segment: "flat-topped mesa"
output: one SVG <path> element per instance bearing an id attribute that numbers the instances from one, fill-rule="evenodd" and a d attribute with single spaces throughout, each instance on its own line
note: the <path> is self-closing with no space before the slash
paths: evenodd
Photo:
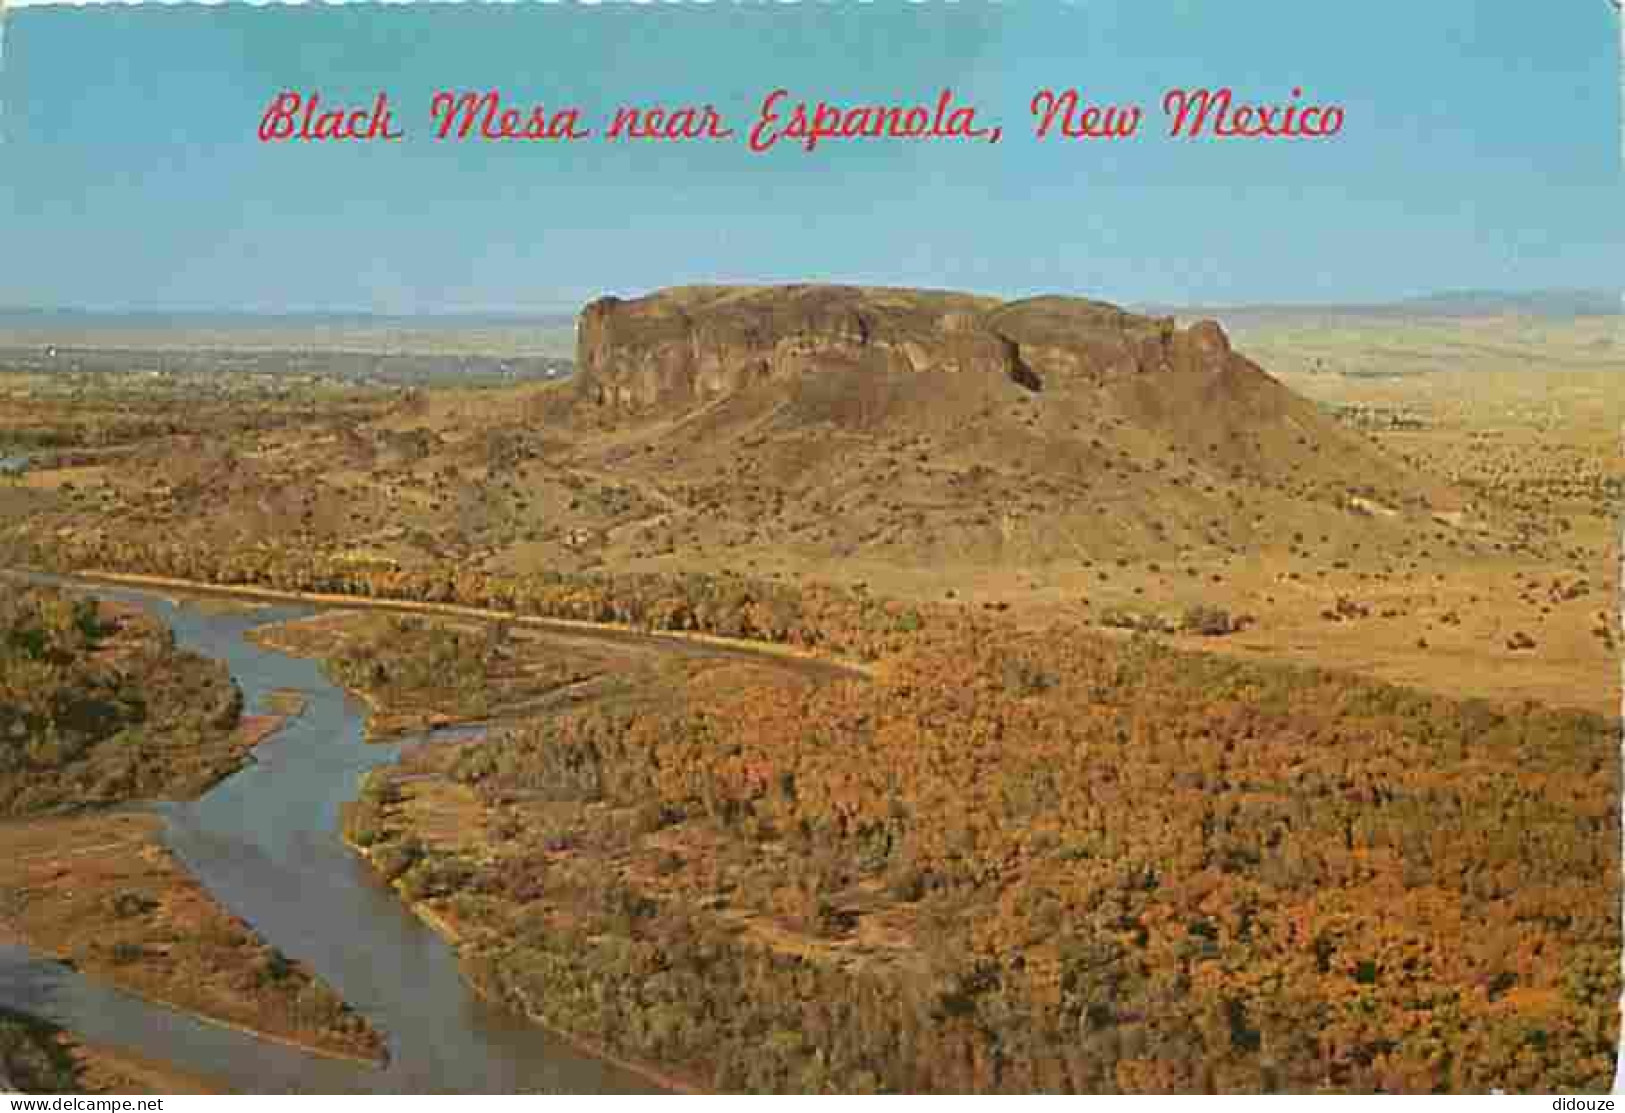
<path id="1" fill-rule="evenodd" d="M 1221 328 L 1211 321 L 1181 331 L 1171 318 L 1141 317 L 1107 304 L 1079 298 L 1048 296 L 1010 302 L 960 293 L 831 285 L 677 287 L 628 301 L 608 296 L 587 304 L 579 320 L 577 361 L 579 390 L 592 401 L 629 409 L 704 401 L 737 392 L 753 384 L 837 369 L 867 370 L 877 374 L 936 373 L 1001 376 L 1035 392 L 1066 380 L 1153 371 L 1224 371 L 1236 360 Z"/>

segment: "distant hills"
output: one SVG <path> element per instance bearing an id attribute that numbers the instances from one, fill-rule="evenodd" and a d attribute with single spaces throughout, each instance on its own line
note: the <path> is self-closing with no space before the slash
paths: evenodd
<path id="1" fill-rule="evenodd" d="M 1447 291 L 1386 302 L 1305 304 L 1242 304 L 1223 306 L 1145 306 L 1144 311 L 1176 314 L 1182 318 L 1211 317 L 1236 325 L 1264 320 L 1374 318 L 1496 318 L 1517 317 L 1555 319 L 1620 315 L 1623 303 L 1619 292 L 1598 290 L 1547 290 L 1525 291 L 1465 290 Z"/>
<path id="2" fill-rule="evenodd" d="M 1618 292 L 1597 290 L 1552 290 L 1521 293 L 1489 291 L 1465 291 L 1441 293 L 1400 302 L 1400 307 L 1426 313 L 1450 316 L 1517 315 L 1554 317 L 1619 315 L 1622 309 L 1622 298 Z"/>
<path id="3" fill-rule="evenodd" d="M 256 332 L 271 330 L 375 330 L 452 331 L 530 327 L 547 330 L 574 329 L 576 310 L 554 305 L 534 311 L 498 310 L 395 314 L 348 310 L 279 312 L 248 310 L 112 310 L 65 307 L 0 307 L 0 333 L 74 331 L 227 332 L 238 329 Z M 1143 313 L 1187 318 L 1260 315 L 1313 317 L 1390 315 L 1441 317 L 1511 316 L 1556 317 L 1619 315 L 1625 305 L 1619 292 L 1593 289 L 1555 289 L 1526 291 L 1452 290 L 1382 302 L 1313 303 L 1248 303 L 1189 305 L 1146 303 L 1131 306 Z"/>
<path id="4" fill-rule="evenodd" d="M 23 352 L 50 348 L 130 352 L 277 352 L 307 355 L 326 353 L 569 359 L 577 347 L 577 315 L 550 305 L 535 312 L 467 311 L 405 315 L 350 311 L 273 313 L 247 310 L 126 311 L 45 307 L 0 307 L 0 351 Z M 1599 319 L 1620 314 L 1621 299 L 1613 292 L 1593 290 L 1446 292 L 1386 303 L 1134 307 L 1146 315 L 1174 317 L 1186 323 L 1213 318 L 1251 345 L 1258 342 L 1258 329 L 1336 327 L 1347 323 L 1504 321 L 1541 323 Z M 999 300 L 960 294 L 967 299 L 992 303 Z"/>

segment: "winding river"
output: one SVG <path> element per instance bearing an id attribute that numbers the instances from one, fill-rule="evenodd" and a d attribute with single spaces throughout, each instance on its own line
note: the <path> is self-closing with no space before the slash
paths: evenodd
<path id="1" fill-rule="evenodd" d="M 338 805 L 354 797 L 364 771 L 393 760 L 399 747 L 363 742 L 364 708 L 327 680 L 315 663 L 258 647 L 243 637 L 250 628 L 315 613 L 311 606 L 282 606 L 225 614 L 144 591 L 96 586 L 95 595 L 142 607 L 171 626 L 180 645 L 226 663 L 243 691 L 248 711 L 263 711 L 269 692 L 295 688 L 309 699 L 304 712 L 256 750 L 257 759 L 194 802 L 160 805 L 168 845 L 214 895 L 284 953 L 304 961 L 387 1036 L 391 1061 L 381 1068 L 310 1054 L 175 1013 L 89 982 L 57 963 L 41 960 L 21 948 L 0 946 L 0 1003 L 47 1018 L 97 1042 L 137 1051 L 246 1092 L 368 1092 L 605 1093 L 650 1092 L 649 1081 L 590 1056 L 523 1020 L 481 1001 L 463 983 L 451 948 L 411 913 L 338 838 Z"/>

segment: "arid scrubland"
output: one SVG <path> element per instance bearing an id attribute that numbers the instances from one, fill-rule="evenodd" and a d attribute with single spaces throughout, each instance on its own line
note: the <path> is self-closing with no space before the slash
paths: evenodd
<path id="1" fill-rule="evenodd" d="M 503 388 L 357 391 L 341 408 L 270 396 L 227 406 L 158 394 L 107 404 L 0 388 L 0 443 L 40 453 L 0 490 L 4 545 L 16 563 L 352 599 L 355 609 L 262 631 L 261 643 L 311 657 L 370 705 L 377 736 L 457 721 L 490 723 L 484 736 L 413 748 L 398 769 L 371 777 L 344 821 L 348 839 L 458 946 L 476 987 L 555 1028 L 709 1088 L 763 1090 L 1597 1090 L 1612 1079 L 1619 985 L 1618 568 L 1622 338 L 1592 321 L 1254 320 L 1227 336 L 1068 298 L 1011 303 L 936 293 L 799 287 L 682 290 L 588 307 L 573 382 Z M 591 646 L 541 619 L 760 642 L 843 666 L 832 672 L 670 640 Z"/>
<path id="2" fill-rule="evenodd" d="M 1204 647 L 1334 665 L 1457 694 L 1607 708 L 1616 630 L 1610 616 L 1616 507 L 1624 480 L 1618 447 L 1622 403 L 1607 333 L 1583 320 L 1568 329 L 1475 322 L 1411 326 L 1388 319 L 1316 329 L 1250 323 L 1237 347 L 1293 366 L 1281 379 L 1302 399 L 1260 390 L 1248 377 L 1216 396 L 1198 373 L 1024 386 L 1004 375 L 874 373 L 840 366 L 698 400 L 633 409 L 584 403 L 575 384 L 359 395 L 344 406 L 259 401 L 222 421 L 218 405 L 162 395 L 109 410 L 12 391 L 0 412 L 0 441 L 12 430 L 67 429 L 93 446 L 127 425 L 136 439 L 119 447 L 47 452 L 33 470 L 0 486 L 11 536 L 73 548 L 118 571 L 123 548 L 173 547 L 166 572 L 184 577 L 187 551 L 277 562 L 285 551 L 320 558 L 323 567 L 526 575 L 707 574 L 790 586 L 822 582 L 865 588 L 873 597 L 1005 610 L 1013 621 L 1067 617 L 1082 626 L 1176 628 L 1199 606 L 1249 619 L 1235 636 L 1203 639 Z"/>

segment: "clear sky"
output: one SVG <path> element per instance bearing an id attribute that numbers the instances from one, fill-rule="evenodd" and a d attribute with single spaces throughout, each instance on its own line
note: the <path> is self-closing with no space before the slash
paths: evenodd
<path id="1" fill-rule="evenodd" d="M 838 280 L 975 289 L 995 293 L 1078 292 L 1122 302 L 1199 303 L 1374 300 L 1455 288 L 1615 287 L 1625 282 L 1625 194 L 1618 165 L 1617 30 L 1603 0 L 1379 0 L 1339 4 L 1298 0 L 1039 0 L 914 4 L 883 0 L 870 4 L 599 6 L 28 8 L 12 11 L 0 84 L 0 305 L 154 309 L 556 310 L 591 295 L 699 281 Z M 428 128 L 428 100 L 438 88 L 501 88 L 513 102 L 584 105 L 594 119 L 621 102 L 709 100 L 743 130 L 771 88 L 849 102 L 930 100 L 946 85 L 1006 128 L 1001 145 L 873 143 L 750 155 L 742 145 L 437 145 Z M 1232 85 L 1245 100 L 1283 101 L 1292 89 L 1347 108 L 1345 133 L 1330 143 L 1178 143 L 1162 136 L 1159 103 L 1168 86 Z M 410 139 L 398 144 L 262 146 L 253 134 L 269 97 L 287 87 L 363 104 L 387 89 Z M 1041 86 L 1076 86 L 1091 100 L 1146 104 L 1149 133 L 1129 144 L 1041 143 L 1031 137 L 1027 101 Z"/>

